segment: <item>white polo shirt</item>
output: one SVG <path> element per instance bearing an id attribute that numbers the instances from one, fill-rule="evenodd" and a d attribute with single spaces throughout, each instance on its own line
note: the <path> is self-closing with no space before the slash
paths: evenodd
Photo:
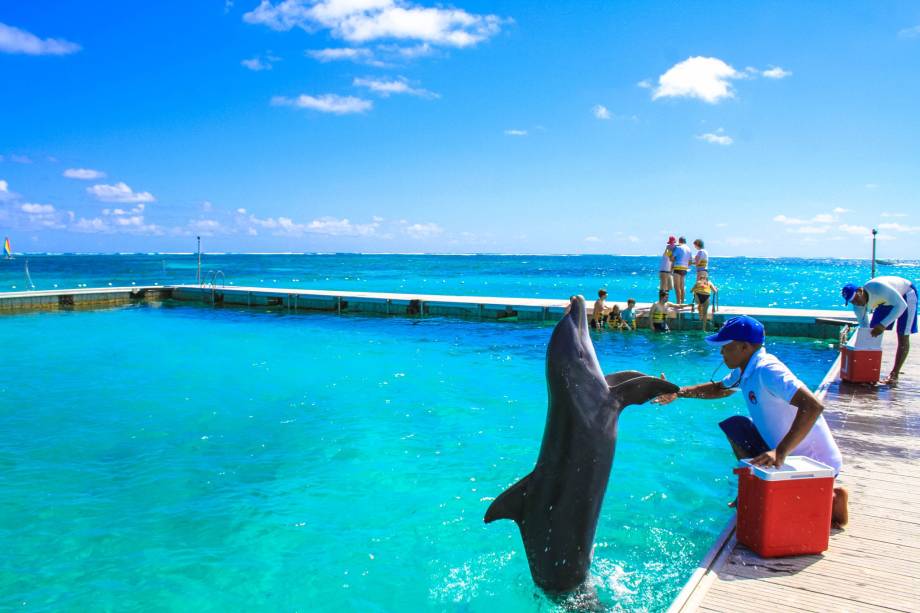
<path id="1" fill-rule="evenodd" d="M 722 382 L 723 387 L 733 387 L 741 378 L 741 388 L 750 416 L 759 432 L 771 449 L 775 449 L 788 432 L 798 411 L 796 407 L 790 404 L 791 399 L 803 384 L 780 360 L 761 347 L 750 359 L 743 372 L 735 368 Z M 809 433 L 790 455 L 804 455 L 833 467 L 838 473 L 842 465 L 842 458 L 824 417 L 820 415 Z"/>

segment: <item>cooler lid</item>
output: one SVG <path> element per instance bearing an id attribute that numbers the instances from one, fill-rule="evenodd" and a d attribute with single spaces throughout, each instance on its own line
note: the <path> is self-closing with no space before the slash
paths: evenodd
<path id="1" fill-rule="evenodd" d="M 880 351 L 882 348 L 882 336 L 872 337 L 870 328 L 859 327 L 852 335 L 846 345 L 849 349 L 857 351 L 865 350 L 868 351 Z"/>
<path id="2" fill-rule="evenodd" d="M 833 468 L 806 456 L 788 456 L 781 468 L 755 466 L 751 464 L 749 460 L 740 460 L 739 467 L 751 468 L 753 475 L 763 480 L 775 481 L 835 477 L 835 472 Z"/>

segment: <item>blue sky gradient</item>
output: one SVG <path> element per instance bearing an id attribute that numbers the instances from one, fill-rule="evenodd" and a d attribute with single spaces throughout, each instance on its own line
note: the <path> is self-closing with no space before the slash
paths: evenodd
<path id="1" fill-rule="evenodd" d="M 916 2 L 766 3 L 457 2 L 451 5 L 398 0 L 135 2 L 35 2 L 0 5 L 0 135 L 0 228 L 18 251 L 192 251 L 198 234 L 209 251 L 513 252 L 532 253 L 658 253 L 668 233 L 705 238 L 712 255 L 869 257 L 869 227 L 879 228 L 881 257 L 915 259 L 920 225 L 920 119 L 920 6 Z"/>

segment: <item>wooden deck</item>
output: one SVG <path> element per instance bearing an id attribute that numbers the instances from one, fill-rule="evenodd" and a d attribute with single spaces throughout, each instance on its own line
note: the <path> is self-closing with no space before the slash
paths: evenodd
<path id="1" fill-rule="evenodd" d="M 823 611 L 920 611 L 920 346 L 914 346 L 896 387 L 843 384 L 835 375 L 825 380 L 825 413 L 842 451 L 845 464 L 838 481 L 850 491 L 850 524 L 843 530 L 832 530 L 829 549 L 824 554 L 765 560 L 734 541 L 734 532 L 729 526 L 723 548 L 716 547 L 695 578 L 672 607 L 672 611 L 716 611 L 735 612 L 741 610 Z M 890 371 L 897 341 L 886 332 L 882 377 Z"/>

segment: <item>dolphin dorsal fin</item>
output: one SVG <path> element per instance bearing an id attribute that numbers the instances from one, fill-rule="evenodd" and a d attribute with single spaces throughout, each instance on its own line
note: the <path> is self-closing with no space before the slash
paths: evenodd
<path id="1" fill-rule="evenodd" d="M 530 473 L 506 490 L 495 499 L 489 507 L 483 519 L 486 524 L 499 519 L 510 519 L 520 523 L 523 516 L 524 499 L 527 494 L 527 488 L 534 473 Z"/>
<path id="2" fill-rule="evenodd" d="M 623 407 L 628 405 L 641 404 L 660 395 L 670 393 L 676 393 L 679 388 L 675 384 L 660 378 L 648 376 L 640 376 L 638 377 L 630 378 L 610 388 L 611 395 L 615 397 Z"/>

